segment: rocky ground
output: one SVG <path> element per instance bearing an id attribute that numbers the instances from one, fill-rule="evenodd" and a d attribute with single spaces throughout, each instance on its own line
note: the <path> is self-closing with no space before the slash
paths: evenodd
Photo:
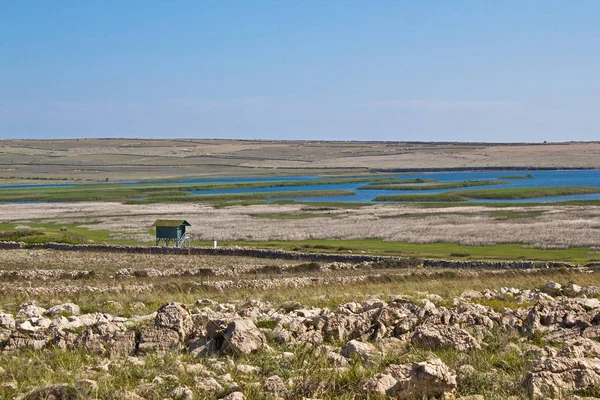
<path id="1" fill-rule="evenodd" d="M 0 398 L 35 399 L 67 399 L 90 398 L 163 399 L 372 398 L 433 398 L 494 399 L 600 397 L 600 287 L 547 282 L 543 289 L 466 290 L 459 296 L 446 297 L 425 293 L 377 298 L 342 304 L 333 309 L 306 306 L 300 303 L 290 302 L 275 306 L 267 302 L 250 299 L 219 303 L 205 297 L 192 304 L 166 302 L 155 313 L 119 317 L 119 303 L 111 304 L 114 313 L 84 312 L 77 304 L 65 303 L 45 308 L 32 301 L 21 303 L 15 313 L 0 312 Z"/>

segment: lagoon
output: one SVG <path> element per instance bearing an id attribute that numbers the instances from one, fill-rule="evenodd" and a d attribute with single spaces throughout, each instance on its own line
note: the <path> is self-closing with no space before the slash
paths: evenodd
<path id="1" fill-rule="evenodd" d="M 376 174 L 368 176 L 293 176 L 226 178 L 210 178 L 155 182 L 121 182 L 94 184 L 75 184 L 69 183 L 8 185 L 0 186 L 0 191 L 21 188 L 34 191 L 38 188 L 61 187 L 76 187 L 100 185 L 104 188 L 142 185 L 163 186 L 178 185 L 177 190 L 185 191 L 186 184 L 198 189 L 204 184 L 226 184 L 217 190 L 194 190 L 189 192 L 195 195 L 223 195 L 234 194 L 298 192 L 299 196 L 306 192 L 339 190 L 352 191 L 353 195 L 339 196 L 293 197 L 292 201 L 345 202 L 371 203 L 378 196 L 404 195 L 417 194 L 424 195 L 454 191 L 490 189 L 583 186 L 600 188 L 600 170 L 562 170 L 524 171 L 488 171 Z M 426 180 L 435 180 L 439 182 L 488 181 L 504 182 L 505 184 L 485 186 L 479 186 L 426 190 L 370 190 L 367 185 L 374 179 L 398 178 L 404 180 L 420 178 Z M 535 202 L 551 202 L 575 200 L 600 200 L 600 193 L 508 200 L 469 200 L 473 202 L 495 202 L 512 203 Z M 235 188 L 236 183 L 255 183 L 259 186 L 274 186 L 268 187 Z M 146 199 L 146 197 L 133 196 L 130 200 L 137 201 Z M 270 199 L 267 201 L 288 200 L 284 197 Z M 532 178 L 514 178 L 526 176 L 532 174 Z M 282 186 L 272 185 L 282 181 Z M 227 184 L 232 184 L 230 189 Z"/>
<path id="2" fill-rule="evenodd" d="M 401 179 L 413 179 L 417 178 L 430 179 L 435 179 L 441 182 L 461 182 L 467 180 L 499 180 L 507 183 L 503 185 L 427 190 L 356 190 L 362 186 L 366 186 L 368 182 L 298 186 L 255 188 L 192 191 L 193 194 L 232 194 L 264 192 L 273 193 L 295 191 L 320 190 L 350 190 L 355 191 L 356 195 L 350 196 L 304 197 L 290 199 L 282 198 L 269 199 L 269 201 L 285 200 L 327 202 L 372 202 L 375 197 L 380 196 L 398 194 L 431 194 L 452 191 L 474 190 L 488 187 L 499 188 L 525 188 L 571 186 L 585 186 L 600 187 L 600 170 L 567 170 L 537 171 L 533 172 L 524 170 L 524 171 L 445 172 L 391 175 Z M 470 200 L 474 202 L 504 202 L 508 203 L 539 202 L 551 202 L 577 200 L 600 200 L 600 194 L 584 194 L 582 195 L 559 196 L 529 199 L 505 200 Z M 517 179 L 499 178 L 509 176 L 524 176 L 531 173 L 534 178 Z M 280 180 L 292 181 L 297 180 L 310 180 L 305 177 L 286 177 Z M 254 182 L 263 181 L 259 178 L 255 178 Z"/>

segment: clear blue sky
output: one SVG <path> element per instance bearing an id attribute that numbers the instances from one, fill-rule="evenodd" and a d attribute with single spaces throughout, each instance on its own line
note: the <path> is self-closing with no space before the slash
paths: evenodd
<path id="1" fill-rule="evenodd" d="M 407 1 L 397 0 L 182 1 L 51 1 L 0 1 L 0 138 L 143 137 L 461 141 L 543 141 L 600 140 L 600 0 Z"/>

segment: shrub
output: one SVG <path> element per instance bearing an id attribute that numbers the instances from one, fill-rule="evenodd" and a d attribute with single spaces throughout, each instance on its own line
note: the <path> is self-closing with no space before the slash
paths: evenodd
<path id="1" fill-rule="evenodd" d="M 406 257 L 408 258 L 403 258 L 388 260 L 379 261 L 372 264 L 372 268 L 377 269 L 405 268 L 416 267 L 423 265 L 423 259 L 416 257 Z"/>
<path id="2" fill-rule="evenodd" d="M 317 272 L 321 270 L 321 266 L 320 264 L 315 262 L 300 264 L 297 265 L 289 268 L 289 271 L 293 273 L 306 272 Z"/>
<path id="3" fill-rule="evenodd" d="M 267 265 L 256 269 L 255 272 L 258 274 L 281 274 L 282 270 L 280 266 L 271 265 Z"/>

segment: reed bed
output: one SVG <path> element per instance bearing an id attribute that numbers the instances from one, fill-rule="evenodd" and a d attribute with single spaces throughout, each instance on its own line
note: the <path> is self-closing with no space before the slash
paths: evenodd
<path id="1" fill-rule="evenodd" d="M 297 204 L 279 204 L 240 206 L 217 208 L 208 205 L 190 204 L 170 204 L 126 205 L 118 203 L 78 203 L 22 205 L 0 205 L 0 222 L 17 224 L 40 223 L 69 224 L 76 223 L 84 229 L 109 231 L 114 234 L 150 235 L 152 222 L 160 218 L 180 218 L 188 220 L 192 225 L 192 235 L 195 240 L 213 241 L 294 241 L 316 239 L 337 239 L 341 240 L 376 239 L 387 241 L 415 243 L 456 243 L 466 245 L 487 245 L 515 243 L 542 248 L 600 247 L 600 206 L 560 206 L 508 207 L 501 210 L 480 206 L 427 209 L 414 206 L 390 204 L 348 209 L 341 207 L 314 207 Z M 299 218 L 276 218 L 282 215 L 293 215 Z M 149 240 L 150 236 L 139 236 Z"/>

